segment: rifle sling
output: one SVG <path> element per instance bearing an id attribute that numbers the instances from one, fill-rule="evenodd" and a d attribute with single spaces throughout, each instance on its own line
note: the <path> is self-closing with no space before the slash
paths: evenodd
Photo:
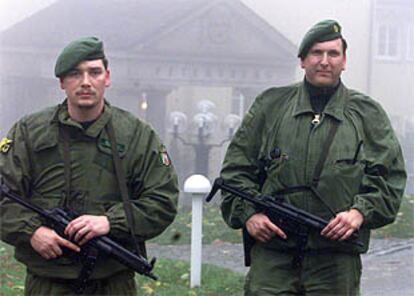
<path id="1" fill-rule="evenodd" d="M 142 254 L 146 258 L 145 246 L 139 243 L 136 237 L 132 212 L 132 207 L 128 195 L 128 190 L 126 184 L 126 179 L 121 160 L 118 152 L 115 134 L 112 123 L 110 119 L 105 127 L 111 144 L 111 148 L 116 176 L 121 195 L 123 202 L 124 212 L 125 210 L 127 224 L 131 234 L 134 245 L 138 254 Z M 64 178 L 65 176 L 65 193 L 63 197 L 63 207 L 67 210 L 71 191 L 71 169 L 70 146 L 70 135 L 67 127 L 60 126 L 60 130 L 63 140 Z"/>
<path id="2" fill-rule="evenodd" d="M 111 150 L 112 150 L 114 166 L 117 179 L 123 202 L 124 212 L 125 210 L 127 224 L 131 234 L 134 246 L 136 249 L 137 254 L 140 254 L 146 257 L 145 245 L 142 243 L 140 244 L 137 239 L 135 232 L 134 221 L 132 213 L 132 208 L 131 201 L 129 198 L 128 190 L 126 184 L 126 178 L 122 164 L 122 162 L 118 152 L 116 139 L 114 129 L 112 123 L 111 118 L 105 128 L 108 134 L 111 145 Z"/>
<path id="3" fill-rule="evenodd" d="M 61 125 L 60 124 L 59 130 L 63 140 L 63 153 L 64 167 L 65 189 L 63 196 L 63 208 L 66 209 L 68 208 L 68 204 L 71 193 L 71 168 L 70 147 L 70 138 L 69 131 L 67 127 L 66 128 Z"/>
<path id="4" fill-rule="evenodd" d="M 297 192 L 310 191 L 330 212 L 335 217 L 335 213 L 333 210 L 323 199 L 317 190 L 318 183 L 331 146 L 336 133 L 340 122 L 334 119 L 325 142 L 324 143 L 319 159 L 317 163 L 313 174 L 312 181 L 311 185 L 304 185 L 290 186 L 284 189 L 277 191 L 276 194 L 279 195 L 288 194 Z M 299 235 L 297 239 L 296 254 L 295 258 L 293 260 L 292 265 L 296 266 L 300 266 L 302 262 L 304 249 L 307 242 L 307 235 L 305 239 L 304 230 L 301 230 L 303 235 Z M 243 229 L 243 239 L 245 262 L 245 266 L 250 266 L 251 261 L 250 252 L 253 245 L 251 236 L 247 231 L 246 226 Z"/>
<path id="5" fill-rule="evenodd" d="M 328 209 L 332 216 L 336 215 L 334 210 L 326 203 L 318 191 L 317 188 L 329 151 L 338 128 L 340 122 L 334 119 L 328 133 L 328 135 L 324 144 L 313 174 L 312 181 L 310 185 L 301 185 L 289 186 L 283 189 L 276 192 L 276 196 L 277 195 L 289 194 L 299 192 L 310 191 L 314 197 L 315 197 Z"/>
<path id="6" fill-rule="evenodd" d="M 143 244 L 139 244 L 135 234 L 134 225 L 133 226 L 134 221 L 132 215 L 132 207 L 128 195 L 128 190 L 126 184 L 126 179 L 121 160 L 118 152 L 114 130 L 112 124 L 112 119 L 108 123 L 105 127 L 111 143 L 111 147 L 116 176 L 123 201 L 124 210 L 126 214 L 126 219 L 128 227 L 130 230 L 132 238 L 137 254 L 141 254 L 146 258 L 145 245 Z M 63 208 L 68 209 L 69 199 L 71 195 L 71 168 L 70 145 L 70 136 L 68 128 L 61 125 L 59 129 L 63 142 L 64 177 L 65 179 L 65 191 L 63 195 Z M 78 294 L 82 294 L 86 282 L 89 278 L 95 265 L 95 263 L 97 256 L 90 256 L 93 254 L 86 254 L 90 261 L 84 263 L 75 285 L 75 292 Z"/>
<path id="7" fill-rule="evenodd" d="M 316 166 L 314 172 L 312 182 L 312 187 L 316 188 L 318 185 L 321 174 L 328 155 L 331 146 L 339 125 L 339 121 L 333 118 L 332 123 L 332 124 L 325 142 L 323 148 Z"/>

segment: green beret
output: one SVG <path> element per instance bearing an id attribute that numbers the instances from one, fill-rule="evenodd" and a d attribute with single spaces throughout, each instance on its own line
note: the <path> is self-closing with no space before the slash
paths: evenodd
<path id="1" fill-rule="evenodd" d="M 321 42 L 333 40 L 342 37 L 341 32 L 341 27 L 337 21 L 333 20 L 324 20 L 314 25 L 305 35 L 299 47 L 298 57 L 303 58 L 305 57 L 312 46 L 317 42 Z"/>
<path id="2" fill-rule="evenodd" d="M 62 51 L 58 57 L 56 62 L 55 69 L 55 77 L 61 77 L 75 67 L 81 62 L 86 60 L 90 60 L 101 59 L 105 57 L 103 49 L 103 43 L 98 38 L 94 37 L 85 37 L 73 41 L 66 46 Z"/>

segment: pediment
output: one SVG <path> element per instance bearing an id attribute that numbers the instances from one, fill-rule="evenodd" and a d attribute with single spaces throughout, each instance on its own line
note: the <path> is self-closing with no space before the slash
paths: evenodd
<path id="1" fill-rule="evenodd" d="M 215 1 L 214 5 L 210 5 L 180 20 L 173 25 L 167 27 L 156 34 L 143 39 L 135 48 L 136 52 L 158 55 L 174 56 L 178 58 L 182 56 L 196 58 L 213 59 L 222 58 L 263 60 L 274 59 L 295 59 L 296 48 L 289 40 L 266 23 L 242 4 L 234 1 Z"/>
<path id="2" fill-rule="evenodd" d="M 109 52 L 124 56 L 145 55 L 158 55 L 171 57 L 201 58 L 206 59 L 213 58 L 267 60 L 286 60 L 290 62 L 295 60 L 296 47 L 286 38 L 238 0 L 105 0 L 73 0 L 69 1 L 61 0 L 25 20 L 1 34 L 2 45 L 13 50 L 17 49 L 44 50 L 56 53 L 69 41 L 82 36 L 97 36 L 103 39 Z"/>

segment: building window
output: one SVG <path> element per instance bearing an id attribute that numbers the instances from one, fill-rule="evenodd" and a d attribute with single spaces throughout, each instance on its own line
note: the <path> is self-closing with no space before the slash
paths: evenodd
<path id="1" fill-rule="evenodd" d="M 396 25 L 388 24 L 379 24 L 377 30 L 376 54 L 378 58 L 383 59 L 387 59 L 394 60 L 400 57 L 400 44 L 401 40 L 400 35 L 400 29 Z"/>

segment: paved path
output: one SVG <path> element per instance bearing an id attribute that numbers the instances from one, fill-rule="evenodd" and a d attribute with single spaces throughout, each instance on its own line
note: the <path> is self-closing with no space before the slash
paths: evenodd
<path id="1" fill-rule="evenodd" d="M 374 240 L 370 252 L 363 256 L 363 270 L 361 291 L 363 296 L 375 296 L 379 295 L 390 296 L 407 296 L 414 295 L 414 240 L 405 241 L 397 240 L 392 241 Z"/>
<path id="2" fill-rule="evenodd" d="M 361 288 L 361 292 L 362 296 L 414 296 L 414 240 L 380 240 L 374 239 L 371 243 L 370 251 L 362 257 L 363 263 L 363 272 Z M 230 269 L 236 272 L 247 273 L 247 268 L 243 266 L 243 253 L 242 244 L 218 243 L 203 246 L 203 263 L 208 263 Z M 152 244 L 148 245 L 149 256 L 153 256 L 173 259 L 190 260 L 190 245 L 172 246 L 163 246 Z"/>

